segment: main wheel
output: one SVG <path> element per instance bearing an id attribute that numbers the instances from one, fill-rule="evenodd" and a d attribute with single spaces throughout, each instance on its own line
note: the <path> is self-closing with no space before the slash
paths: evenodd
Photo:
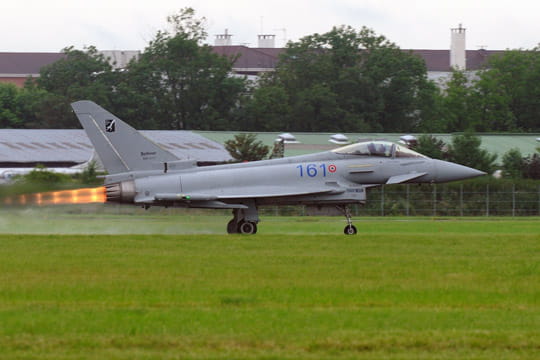
<path id="1" fill-rule="evenodd" d="M 239 223 L 238 228 L 238 232 L 242 234 L 256 234 L 257 232 L 257 226 L 255 222 L 254 222 L 243 221 Z"/>
<path id="2" fill-rule="evenodd" d="M 357 234 L 357 229 L 354 225 L 350 224 L 352 225 L 347 225 L 344 229 L 344 234 L 347 235 L 353 235 Z"/>
<path id="3" fill-rule="evenodd" d="M 233 234 L 238 233 L 238 229 L 236 221 L 233 219 L 229 221 L 227 225 L 227 233 L 229 234 Z"/>

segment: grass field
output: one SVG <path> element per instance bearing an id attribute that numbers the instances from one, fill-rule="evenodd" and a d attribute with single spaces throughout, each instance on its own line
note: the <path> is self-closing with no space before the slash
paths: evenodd
<path id="1" fill-rule="evenodd" d="M 540 219 L 482 219 L 372 218 L 354 219 L 360 233 L 356 236 L 342 236 L 342 218 L 265 217 L 256 236 L 223 235 L 228 216 L 146 214 L 124 215 L 66 214 L 44 211 L 0 211 L 0 359 L 496 359 L 539 359 L 540 351 Z"/>

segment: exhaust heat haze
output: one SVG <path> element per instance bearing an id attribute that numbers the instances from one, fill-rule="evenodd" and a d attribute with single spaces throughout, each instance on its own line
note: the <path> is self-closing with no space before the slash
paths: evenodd
<path id="1" fill-rule="evenodd" d="M 98 203 L 104 203 L 106 200 L 105 191 L 105 187 L 98 187 L 96 188 L 86 188 L 38 193 L 18 195 L 16 196 L 6 197 L 3 202 L 6 205 L 36 205 L 40 206 L 49 205 L 79 204 Z"/>

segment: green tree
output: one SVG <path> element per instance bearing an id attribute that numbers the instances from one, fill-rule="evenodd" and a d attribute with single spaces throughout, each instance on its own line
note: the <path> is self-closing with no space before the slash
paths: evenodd
<path id="1" fill-rule="evenodd" d="M 18 113 L 18 91 L 17 87 L 13 84 L 0 83 L 0 127 L 5 128 L 17 128 L 22 126 L 22 120 Z"/>
<path id="2" fill-rule="evenodd" d="M 256 135 L 254 134 L 243 133 L 243 134 L 234 135 L 234 139 L 225 141 L 225 149 L 229 152 L 232 157 L 238 161 L 254 161 L 263 159 L 267 156 L 269 151 L 269 147 L 265 145 L 260 141 L 256 139 Z"/>
<path id="3" fill-rule="evenodd" d="M 502 162 L 503 176 L 511 178 L 519 178 L 523 177 L 523 174 L 525 166 L 525 162 L 521 153 L 518 148 L 511 149 L 503 155 Z"/>
<path id="4" fill-rule="evenodd" d="M 56 190 L 69 188 L 74 186 L 74 184 L 70 175 L 47 171 L 43 165 L 38 165 L 30 173 L 15 175 L 12 179 L 13 181 L 2 191 L 0 191 L 0 196 L 5 194 L 10 196 L 16 194 L 27 194 L 39 192 Z"/>
<path id="5" fill-rule="evenodd" d="M 201 27 L 204 22 L 195 20 L 193 10 L 188 8 L 183 10 L 176 16 L 170 16 L 169 20 L 175 32 L 159 31 L 142 54 L 139 60 L 129 64 L 123 84 L 118 88 L 119 96 L 123 102 L 123 106 L 139 109 L 138 114 L 134 114 L 137 122 L 145 121 L 162 128 L 184 129 L 223 130 L 228 128 L 240 96 L 245 89 L 245 79 L 230 77 L 234 59 L 215 54 L 210 46 L 199 44 L 205 32 Z"/>
<path id="6" fill-rule="evenodd" d="M 36 81 L 39 87 L 51 93 L 64 96 L 70 100 L 78 100 L 92 97 L 94 101 L 101 103 L 108 102 L 108 94 L 110 84 L 100 80 L 104 78 L 104 74 L 112 71 L 112 67 L 104 56 L 98 52 L 97 48 L 90 46 L 83 51 L 68 47 L 63 50 L 64 58 L 42 68 L 40 72 L 40 76 Z"/>
<path id="7" fill-rule="evenodd" d="M 442 112 L 444 128 L 440 130 L 447 132 L 461 132 L 474 129 L 475 120 L 472 115 L 474 114 L 471 110 L 472 90 L 465 72 L 456 70 L 452 72 L 450 80 L 446 83 L 442 103 Z"/>
<path id="8" fill-rule="evenodd" d="M 74 119 L 70 105 L 74 101 L 85 99 L 92 100 L 107 108 L 111 108 L 114 86 L 115 82 L 112 67 L 104 57 L 99 53 L 95 47 L 89 47 L 82 51 L 69 47 L 62 50 L 66 56 L 64 58 L 44 67 L 40 71 L 40 77 L 34 82 L 28 81 L 25 86 L 27 103 L 24 110 L 26 115 L 30 115 L 30 124 L 35 127 L 48 128 L 72 128 L 80 126 Z"/>
<path id="9" fill-rule="evenodd" d="M 534 154 L 524 159 L 524 165 L 525 169 L 524 174 L 526 178 L 536 179 L 540 179 L 540 155 L 537 153 Z"/>
<path id="10" fill-rule="evenodd" d="M 421 59 L 402 50 L 382 36 L 365 27 L 358 31 L 348 26 L 336 27 L 324 34 L 315 34 L 304 37 L 297 42 L 290 42 L 282 55 L 274 73 L 263 79 L 255 93 L 265 91 L 265 87 L 282 87 L 290 113 L 285 119 L 287 123 L 285 128 L 294 131 L 387 131 L 402 131 L 411 130 L 420 124 L 430 112 L 425 110 L 432 103 L 436 88 L 427 79 L 425 64 Z"/>
<path id="11" fill-rule="evenodd" d="M 444 104 L 444 97 L 439 87 L 433 81 L 429 81 L 417 94 L 420 103 L 419 108 L 422 109 L 419 115 L 420 120 L 416 127 L 418 132 L 429 133 L 442 133 L 446 132 L 446 124 Z"/>
<path id="12" fill-rule="evenodd" d="M 414 149 L 416 151 L 431 158 L 438 159 L 443 159 L 445 155 L 445 150 L 446 144 L 442 140 L 435 137 L 434 135 L 423 134 L 418 138 L 418 142 Z"/>
<path id="13" fill-rule="evenodd" d="M 498 132 L 503 131 L 517 131 L 517 121 L 511 109 L 511 98 L 508 94 L 505 88 L 500 82 L 501 75 L 499 69 L 489 69 L 480 73 L 480 77 L 473 86 L 470 99 L 471 106 L 469 108 L 470 113 L 474 118 L 474 127 L 475 131 L 481 131 L 485 132 L 490 131 Z"/>
<path id="14" fill-rule="evenodd" d="M 477 169 L 491 174 L 495 168 L 495 161 L 498 155 L 491 154 L 486 150 L 481 148 L 481 138 L 471 133 L 465 133 L 461 135 L 456 135 L 452 137 L 452 142 L 449 146 L 448 153 L 449 161 Z"/>
<path id="15" fill-rule="evenodd" d="M 240 125 L 240 129 L 248 131 L 291 131 L 286 120 L 290 113 L 290 109 L 288 103 L 288 96 L 283 87 L 268 85 L 261 88 L 254 92 L 252 96 L 247 103 L 245 109 L 246 115 L 243 122 Z"/>
<path id="16" fill-rule="evenodd" d="M 540 47 L 529 50 L 510 50 L 499 56 L 494 56 L 490 58 L 487 70 L 480 73 L 480 79 L 478 83 L 479 90 L 484 97 L 482 110 L 485 114 L 482 122 L 493 122 L 495 130 L 513 130 L 518 129 L 524 131 L 540 131 Z"/>
<path id="17" fill-rule="evenodd" d="M 206 17 L 198 18 L 197 17 L 194 9 L 189 7 L 182 8 L 178 13 L 167 16 L 167 23 L 171 26 L 173 34 L 180 34 L 185 35 L 187 39 L 196 40 L 199 44 L 207 38 L 206 23 Z"/>
<path id="18" fill-rule="evenodd" d="M 44 112 L 51 111 L 51 107 L 44 107 L 43 105 L 46 99 L 52 97 L 46 90 L 40 89 L 37 86 L 34 79 L 30 78 L 25 83 L 24 87 L 18 91 L 17 97 L 18 111 L 21 121 L 21 127 L 27 128 L 56 127 L 54 126 L 43 126 L 43 123 L 39 120 L 44 118 Z M 46 117 L 51 120 L 55 119 L 51 116 Z M 52 106 L 56 108 L 56 105 Z"/>
<path id="19" fill-rule="evenodd" d="M 54 172 L 45 170 L 41 167 L 37 167 L 28 173 L 28 174 L 20 176 L 22 181 L 34 184 L 47 185 L 51 185 L 67 183 L 71 179 L 69 175 Z"/>
<path id="20" fill-rule="evenodd" d="M 93 160 L 89 162 L 87 166 L 80 174 L 76 174 L 76 176 L 75 177 L 79 179 L 81 183 L 87 185 L 98 184 L 102 182 L 102 179 L 97 178 L 97 164 L 95 160 Z"/>

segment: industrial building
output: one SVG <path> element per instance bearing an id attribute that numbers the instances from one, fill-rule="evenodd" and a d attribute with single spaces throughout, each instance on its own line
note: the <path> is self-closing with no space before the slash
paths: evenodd
<path id="1" fill-rule="evenodd" d="M 488 50 L 484 49 L 472 50 L 466 50 L 466 29 L 460 26 L 451 30 L 450 50 L 403 49 L 404 52 L 409 52 L 422 58 L 425 62 L 429 78 L 438 82 L 443 83 L 450 75 L 453 69 L 460 69 L 470 72 L 474 72 L 482 68 L 490 56 L 502 54 L 504 50 Z M 269 34 L 258 35 L 258 47 L 254 48 L 243 45 L 234 45 L 233 36 L 226 31 L 222 34 L 216 35 L 213 49 L 215 53 L 236 58 L 232 71 L 235 75 L 257 76 L 265 72 L 273 71 L 278 63 L 279 56 L 285 49 L 275 47 L 275 35 Z M 64 53 L 0 53 L 0 82 L 7 82 L 22 86 L 28 77 L 38 77 L 40 68 L 64 57 Z M 113 67 L 117 69 L 125 68 L 130 60 L 138 58 L 140 51 L 134 50 L 105 50 L 101 52 L 110 62 Z"/>
<path id="2" fill-rule="evenodd" d="M 446 50 L 411 49 L 403 49 L 404 52 L 409 52 L 421 58 L 425 61 L 428 74 L 428 78 L 442 84 L 450 77 L 453 69 L 457 69 L 474 73 L 484 67 L 489 57 L 502 54 L 504 50 L 487 50 L 482 48 L 477 50 L 466 50 L 466 30 L 461 24 L 456 28 L 451 28 L 450 49 Z M 216 35 L 214 46 L 214 52 L 227 56 L 239 55 L 233 66 L 233 73 L 244 75 L 255 75 L 274 70 L 280 55 L 285 49 L 275 47 L 275 35 L 258 35 L 258 48 L 251 48 L 241 45 L 233 45 L 232 35 L 225 31 L 225 33 Z"/>
<path id="3" fill-rule="evenodd" d="M 92 145 L 83 130 L 68 130 L 50 129 L 44 130 L 22 129 L 0 129 L 0 168 L 23 168 L 34 167 L 39 164 L 52 168 L 75 166 L 86 162 L 94 157 L 94 150 Z M 204 166 L 233 160 L 222 144 L 216 142 L 190 131 L 172 131 L 148 130 L 141 133 L 160 146 L 169 151 L 182 160 L 194 160 Z"/>
<path id="4" fill-rule="evenodd" d="M 18 53 L 8 52 L 6 53 L 0 53 L 0 82 L 13 84 L 19 87 L 23 86 L 28 77 L 34 78 L 39 77 L 40 69 L 65 57 L 63 53 Z"/>

